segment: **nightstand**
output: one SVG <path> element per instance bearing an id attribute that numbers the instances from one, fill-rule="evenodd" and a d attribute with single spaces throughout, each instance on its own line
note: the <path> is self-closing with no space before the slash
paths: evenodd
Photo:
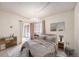
<path id="1" fill-rule="evenodd" d="M 60 42 L 59 40 L 58 45 L 58 49 L 60 49 L 64 50 L 64 42 Z"/>

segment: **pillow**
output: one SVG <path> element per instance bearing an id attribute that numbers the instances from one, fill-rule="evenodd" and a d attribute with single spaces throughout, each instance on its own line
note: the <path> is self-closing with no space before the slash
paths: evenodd
<path id="1" fill-rule="evenodd" d="M 39 35 L 39 38 L 37 39 L 45 39 L 45 35 Z"/>
<path id="2" fill-rule="evenodd" d="M 56 43 L 56 36 L 46 36 L 46 40 L 51 43 L 54 43 L 52 42 Z"/>

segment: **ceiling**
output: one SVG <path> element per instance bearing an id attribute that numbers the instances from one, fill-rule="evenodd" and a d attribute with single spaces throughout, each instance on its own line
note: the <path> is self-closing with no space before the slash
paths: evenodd
<path id="1" fill-rule="evenodd" d="M 63 12 L 68 11 L 74 9 L 75 5 L 75 3 L 73 2 L 6 2 L 8 3 L 4 2 L 2 3 L 0 3 L 0 10 L 8 12 L 17 14 L 18 15 L 28 18 L 32 18 L 36 17 L 40 18 L 47 17 L 51 15 L 52 15 Z"/>

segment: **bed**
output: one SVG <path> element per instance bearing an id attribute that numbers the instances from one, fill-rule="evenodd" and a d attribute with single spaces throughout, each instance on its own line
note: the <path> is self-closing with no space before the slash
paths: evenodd
<path id="1" fill-rule="evenodd" d="M 37 57 L 49 57 L 52 56 L 50 57 L 55 56 L 56 50 L 56 45 L 54 43 L 52 44 L 43 40 L 35 40 L 37 39 L 29 41 L 29 48 L 32 55 L 32 56 Z"/>
<path id="2" fill-rule="evenodd" d="M 33 57 L 52 57 L 56 56 L 56 52 L 57 48 L 56 43 L 52 42 L 54 43 L 51 43 L 45 40 L 39 39 L 32 39 L 34 40 L 27 41 L 24 46 L 27 48 L 28 45 L 28 49 Z"/>

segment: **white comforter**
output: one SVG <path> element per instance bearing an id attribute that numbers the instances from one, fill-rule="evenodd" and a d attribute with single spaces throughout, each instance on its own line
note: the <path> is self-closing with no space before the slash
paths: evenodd
<path id="1" fill-rule="evenodd" d="M 32 55 L 32 56 L 37 57 L 42 57 L 47 56 L 48 58 L 51 54 L 53 56 L 55 52 L 55 44 L 52 44 L 43 40 L 38 40 L 34 39 L 36 40 L 32 40 L 28 42 L 29 44 L 29 48 Z"/>

